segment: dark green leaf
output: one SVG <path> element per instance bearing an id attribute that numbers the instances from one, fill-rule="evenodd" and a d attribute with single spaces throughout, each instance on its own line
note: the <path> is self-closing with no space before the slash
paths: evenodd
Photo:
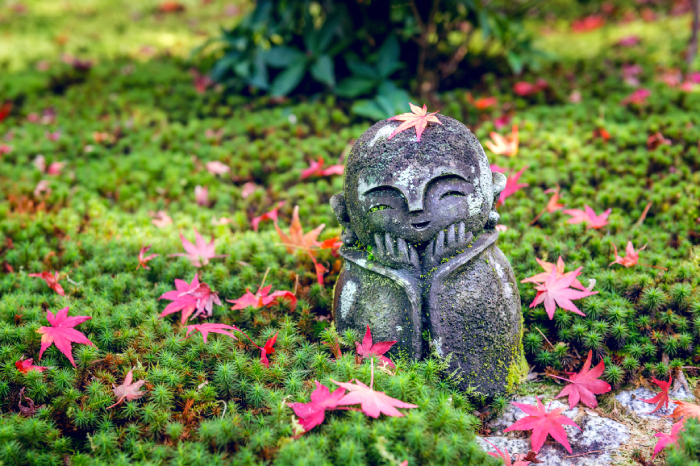
<path id="1" fill-rule="evenodd" d="M 311 75 L 318 81 L 331 87 L 335 86 L 334 64 L 332 59 L 326 55 L 322 55 L 313 63 L 310 69 Z"/>
<path id="2" fill-rule="evenodd" d="M 342 80 L 335 89 L 336 94 L 342 97 L 353 98 L 363 94 L 366 94 L 373 90 L 376 84 L 376 80 L 375 79 L 353 76 Z"/>
<path id="3" fill-rule="evenodd" d="M 290 92 L 297 87 L 303 78 L 306 72 L 308 62 L 304 61 L 301 61 L 292 65 L 286 69 L 275 78 L 270 87 L 270 94 L 274 97 L 286 96 Z"/>

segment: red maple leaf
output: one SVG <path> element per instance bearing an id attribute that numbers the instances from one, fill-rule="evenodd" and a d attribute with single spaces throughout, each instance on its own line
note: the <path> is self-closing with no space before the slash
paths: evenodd
<path id="1" fill-rule="evenodd" d="M 473 106 L 479 110 L 484 110 L 489 108 L 497 104 L 499 100 L 495 97 L 484 97 L 477 99 L 475 99 L 469 91 L 466 95 L 467 101 Z"/>
<path id="2" fill-rule="evenodd" d="M 229 336 L 235 340 L 238 340 L 234 335 L 226 330 L 228 329 L 237 331 L 241 331 L 236 327 L 223 324 L 211 323 L 203 323 L 205 324 L 191 325 L 187 326 L 186 338 L 188 338 L 193 331 L 197 331 L 201 332 L 203 339 L 204 343 L 207 343 L 207 338 L 209 333 L 214 333 L 223 334 Z"/>
<path id="3" fill-rule="evenodd" d="M 618 251 L 615 244 L 613 244 L 615 259 L 609 266 L 611 266 L 614 264 L 619 264 L 623 266 L 628 268 L 637 265 L 654 268 L 665 270 L 668 270 L 663 267 L 654 266 L 646 264 L 639 264 L 639 253 L 646 248 L 646 244 L 641 248 L 639 250 L 635 251 L 634 247 L 630 241 L 628 241 L 626 249 L 626 255 L 624 258 L 618 255 Z"/>
<path id="4" fill-rule="evenodd" d="M 565 264 L 561 256 L 559 256 L 556 266 L 552 263 L 549 263 L 536 258 L 536 260 L 540 266 L 544 269 L 544 272 L 521 280 L 521 283 L 535 283 L 540 285 L 546 281 L 554 269 L 556 272 L 556 278 L 560 279 L 569 275 L 574 274 L 578 275 L 574 270 L 565 274 Z M 587 289 L 582 285 L 578 279 L 574 279 L 571 286 L 583 291 Z"/>
<path id="5" fill-rule="evenodd" d="M 532 430 L 531 440 L 533 449 L 537 454 L 545 441 L 548 435 L 551 435 L 554 439 L 565 447 L 570 454 L 572 451 L 566 432 L 563 428 L 563 425 L 569 425 L 580 429 L 572 420 L 561 414 L 566 408 L 559 408 L 547 411 L 541 401 L 536 396 L 537 406 L 517 403 L 511 403 L 525 412 L 528 416 L 519 420 L 505 430 L 504 433 L 516 430 Z"/>
<path id="6" fill-rule="evenodd" d="M 361 410 L 367 415 L 374 418 L 378 418 L 380 413 L 394 417 L 403 417 L 403 414 L 395 408 L 417 408 L 418 406 L 389 397 L 384 392 L 380 392 L 373 390 L 373 359 L 371 365 L 371 381 L 369 387 L 357 379 L 355 379 L 355 385 L 349 382 L 345 383 L 337 382 L 331 379 L 335 384 L 351 391 L 339 401 L 337 405 L 352 405 L 361 404 Z"/>
<path id="7" fill-rule="evenodd" d="M 266 287 L 262 287 L 254 294 L 247 289 L 244 295 L 237 299 L 227 301 L 235 304 L 232 308 L 232 310 L 241 310 L 250 307 L 256 309 L 269 306 L 277 302 L 281 299 L 289 300 L 291 309 L 294 310 L 297 303 L 297 298 L 293 293 L 284 290 L 280 291 L 276 291 L 270 294 L 272 286 L 271 284 Z"/>
<path id="8" fill-rule="evenodd" d="M 505 446 L 504 449 L 506 451 L 501 451 L 497 446 L 485 439 L 484 440 L 495 449 L 497 453 L 489 452 L 488 455 L 497 458 L 502 459 L 504 463 L 504 466 L 528 466 L 530 463 L 530 461 L 517 461 L 513 465 L 512 460 L 507 448 Z"/>
<path id="9" fill-rule="evenodd" d="M 585 17 L 581 19 L 577 19 L 573 21 L 571 26 L 573 31 L 578 33 L 587 32 L 597 29 L 601 27 L 605 24 L 605 20 L 602 16 L 593 14 Z"/>
<path id="10" fill-rule="evenodd" d="M 302 180 L 311 176 L 324 177 L 334 175 L 342 175 L 344 172 L 344 165 L 332 165 L 325 169 L 323 167 L 325 162 L 323 158 L 319 157 L 317 161 L 311 161 L 308 168 L 302 171 L 300 178 Z"/>
<path id="11" fill-rule="evenodd" d="M 644 104 L 651 95 L 651 91 L 647 89 L 643 88 L 638 88 L 625 98 L 621 102 L 622 105 L 627 105 L 631 104 L 640 105 Z"/>
<path id="12" fill-rule="evenodd" d="M 442 124 L 435 114 L 438 112 L 431 113 L 427 113 L 427 108 L 425 104 L 422 109 L 419 107 L 409 103 L 412 113 L 404 113 L 390 118 L 387 120 L 403 121 L 391 134 L 388 139 L 392 138 L 397 134 L 415 126 L 417 142 L 420 142 L 421 136 L 428 124 L 430 122 Z"/>
<path id="13" fill-rule="evenodd" d="M 580 273 L 582 266 L 575 271 L 567 274 L 561 278 L 557 278 L 557 271 L 553 270 L 547 279 L 544 284 L 534 287 L 538 292 L 530 307 L 532 308 L 543 302 L 546 311 L 551 320 L 557 307 L 585 316 L 576 306 L 572 301 L 584 298 L 598 293 L 599 292 L 580 291 L 569 288 Z"/>
<path id="14" fill-rule="evenodd" d="M 651 413 L 653 413 L 657 411 L 663 407 L 668 409 L 669 399 L 669 392 L 672 382 L 672 378 L 669 374 L 669 381 L 665 382 L 652 377 L 652 381 L 663 390 L 654 397 L 650 399 L 640 399 L 641 401 L 652 404 L 656 402 L 657 406 Z"/>
<path id="15" fill-rule="evenodd" d="M 654 436 L 659 438 L 655 446 L 653 454 L 652 459 L 653 460 L 657 454 L 661 452 L 666 446 L 671 445 L 677 443 L 680 438 L 680 433 L 684 428 L 684 424 L 685 420 L 681 420 L 674 424 L 673 425 L 670 434 L 659 432 Z"/>
<path id="16" fill-rule="evenodd" d="M 570 384 L 564 387 L 560 393 L 554 398 L 557 399 L 564 396 L 568 396 L 570 409 L 572 409 L 581 401 L 587 406 L 592 409 L 596 407 L 598 403 L 595 395 L 607 393 L 611 390 L 611 386 L 606 382 L 598 379 L 604 371 L 605 367 L 604 361 L 602 361 L 592 370 L 590 370 L 592 359 L 592 351 L 589 351 L 587 359 L 583 367 L 579 373 L 574 373 L 566 372 L 570 375 L 570 379 L 559 377 L 549 374 L 552 377 L 570 382 Z"/>
<path id="17" fill-rule="evenodd" d="M 1 106 L 0 107 L 0 123 L 4 120 L 9 116 L 13 106 L 12 102 L 6 102 Z"/>
<path id="18" fill-rule="evenodd" d="M 145 256 L 145 253 L 152 247 L 149 245 L 144 247 L 139 251 L 139 253 L 138 258 L 140 267 L 142 267 L 147 270 L 151 270 L 149 266 L 147 266 L 147 262 L 148 262 L 152 260 L 160 254 L 152 254 L 148 256 Z"/>
<path id="19" fill-rule="evenodd" d="M 320 249 L 330 249 L 331 253 L 334 257 L 338 257 L 338 250 L 343 245 L 342 241 L 337 237 L 330 238 L 321 242 L 318 247 Z"/>
<path id="20" fill-rule="evenodd" d="M 210 259 L 217 258 L 227 257 L 227 254 L 219 255 L 215 254 L 215 248 L 214 244 L 215 240 L 212 236 L 210 243 L 206 243 L 195 227 L 195 243 L 194 245 L 190 242 L 180 233 L 180 238 L 186 253 L 171 254 L 170 257 L 174 257 L 178 256 L 187 257 L 195 267 L 201 267 L 208 264 Z"/>
<path id="21" fill-rule="evenodd" d="M 551 188 L 543 192 L 546 194 L 553 193 L 544 209 L 530 222 L 530 225 L 533 225 L 545 212 L 552 213 L 562 209 L 566 206 L 558 202 L 561 198 L 559 185 L 557 183 L 556 188 Z"/>
<path id="22" fill-rule="evenodd" d="M 24 374 L 27 374 L 29 371 L 34 370 L 41 372 L 45 371 L 48 367 L 33 365 L 33 358 L 26 359 L 26 361 L 23 356 L 20 360 L 16 361 L 15 364 L 17 369 Z"/>
<path id="23" fill-rule="evenodd" d="M 286 202 L 279 202 L 276 207 L 269 211 L 257 217 L 255 217 L 251 220 L 251 224 L 255 232 L 257 233 L 260 222 L 264 220 L 272 220 L 276 225 L 278 217 L 278 211 Z"/>
<path id="24" fill-rule="evenodd" d="M 500 155 L 505 155 L 511 157 L 517 155 L 519 146 L 519 134 L 517 125 L 513 125 L 510 137 L 505 137 L 495 132 L 491 132 L 490 135 L 492 141 L 485 141 L 485 145 L 495 154 Z"/>
<path id="25" fill-rule="evenodd" d="M 86 344 L 91 346 L 95 346 L 83 333 L 74 329 L 73 327 L 92 318 L 88 316 L 80 316 L 68 317 L 69 306 L 57 311 L 55 316 L 51 311 L 47 311 L 47 319 L 51 327 L 42 326 L 36 332 L 42 334 L 39 361 L 45 350 L 53 344 L 68 358 L 73 366 L 76 367 L 72 354 L 72 343 Z"/>
<path id="26" fill-rule="evenodd" d="M 207 317 L 213 316 L 213 305 L 223 306 L 217 293 L 211 290 L 211 288 L 205 283 L 201 283 L 197 286 L 184 293 L 196 299 L 196 311 L 192 317 L 197 317 L 203 314 Z"/>
<path id="27" fill-rule="evenodd" d="M 521 96 L 528 96 L 533 95 L 540 92 L 548 87 L 548 83 L 544 79 L 540 78 L 533 84 L 529 82 L 524 81 L 516 82 L 513 86 L 513 91 L 517 94 Z"/>
<path id="28" fill-rule="evenodd" d="M 612 209 L 607 210 L 598 216 L 594 210 L 587 205 L 585 205 L 585 211 L 578 209 L 574 209 L 564 210 L 563 213 L 571 216 L 571 218 L 567 220 L 567 223 L 572 224 L 584 223 L 587 225 L 587 229 L 599 229 L 608 224 L 607 219 Z"/>
<path id="29" fill-rule="evenodd" d="M 378 356 L 381 361 L 383 362 L 385 367 L 395 368 L 395 366 L 391 360 L 384 355 L 397 341 L 386 341 L 373 344 L 372 337 L 369 325 L 367 325 L 367 330 L 362 342 L 362 344 L 355 342 L 357 354 L 364 359 L 373 356 Z"/>
<path id="30" fill-rule="evenodd" d="M 275 352 L 274 345 L 276 342 L 278 331 L 274 336 L 267 340 L 263 348 L 258 347 L 261 351 L 261 356 L 260 361 L 265 367 L 269 367 L 269 362 L 266 355 L 270 355 Z"/>
<path id="31" fill-rule="evenodd" d="M 130 401 L 139 398 L 146 393 L 139 390 L 146 380 L 139 380 L 132 384 L 133 372 L 130 370 L 127 374 L 122 384 L 115 387 L 113 384 L 113 390 L 117 399 L 116 403 L 106 408 L 109 409 L 122 403 L 125 399 Z"/>
<path id="32" fill-rule="evenodd" d="M 346 388 L 339 388 L 331 393 L 328 387 L 315 380 L 316 388 L 311 395 L 311 401 L 307 403 L 303 403 L 297 402 L 288 404 L 299 418 L 299 422 L 306 433 L 316 426 L 322 424 L 325 418 L 325 411 L 337 408 L 339 402 L 346 392 Z"/>
<path id="33" fill-rule="evenodd" d="M 53 275 L 49 272 L 42 272 L 40 273 L 36 273 L 28 274 L 29 277 L 34 277 L 43 279 L 46 283 L 48 287 L 52 289 L 58 294 L 65 297 L 65 293 L 62 287 L 59 283 L 59 273 L 55 272 Z"/>
<path id="34" fill-rule="evenodd" d="M 507 177 L 506 186 L 502 192 L 500 193 L 498 203 L 497 201 L 497 206 L 504 205 L 506 198 L 511 196 L 524 187 L 530 186 L 527 183 L 523 184 L 518 184 L 519 179 L 523 173 L 528 167 L 527 166 L 522 169 L 514 174 L 511 172 Z"/>

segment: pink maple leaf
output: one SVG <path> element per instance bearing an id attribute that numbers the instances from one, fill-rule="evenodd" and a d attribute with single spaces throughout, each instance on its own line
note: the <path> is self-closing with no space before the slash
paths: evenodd
<path id="1" fill-rule="evenodd" d="M 187 330 L 185 338 L 188 338 L 193 331 L 199 331 L 202 335 L 204 343 L 207 343 L 207 338 L 209 333 L 216 333 L 225 335 L 229 336 L 235 340 L 238 340 L 234 335 L 226 330 L 230 330 L 241 331 L 236 327 L 223 324 L 211 323 L 203 323 L 205 324 L 191 325 L 187 326 Z"/>
<path id="2" fill-rule="evenodd" d="M 538 453 L 549 434 L 558 442 L 564 446 L 570 454 L 572 451 L 566 432 L 563 428 L 563 424 L 573 426 L 581 430 L 572 420 L 561 414 L 566 408 L 559 408 L 547 411 L 541 401 L 536 396 L 537 406 L 518 403 L 511 403 L 515 406 L 519 408 L 529 416 L 519 420 L 505 430 L 504 433 L 516 430 L 532 430 L 531 439 L 533 450 Z"/>
<path id="3" fill-rule="evenodd" d="M 182 311 L 181 320 L 182 325 L 192 315 L 197 307 L 197 298 L 187 292 L 197 289 L 200 284 L 196 273 L 191 283 L 179 279 L 175 279 L 176 290 L 170 291 L 163 294 L 157 299 L 165 299 L 173 301 L 166 307 L 159 317 L 164 317 L 170 314 Z"/>
<path id="4" fill-rule="evenodd" d="M 211 288 L 205 283 L 200 283 L 199 285 L 185 292 L 184 294 L 191 296 L 196 299 L 196 306 L 195 304 L 196 311 L 191 318 L 199 317 L 202 313 L 205 317 L 210 317 L 213 313 L 213 305 L 223 306 L 217 293 L 211 290 Z"/>
<path id="5" fill-rule="evenodd" d="M 673 424 L 670 434 L 659 432 L 654 436 L 660 439 L 656 443 L 653 453 L 652 460 L 654 459 L 656 455 L 662 451 L 666 446 L 671 445 L 677 443 L 680 438 L 680 432 L 684 430 L 684 424 L 685 420 L 681 420 Z"/>
<path id="6" fill-rule="evenodd" d="M 198 206 L 204 207 L 209 205 L 208 192 L 208 188 L 197 185 L 194 190 L 195 200 Z"/>
<path id="7" fill-rule="evenodd" d="M 615 259 L 609 266 L 611 266 L 614 264 L 619 264 L 623 266 L 628 268 L 637 265 L 654 268 L 665 270 L 668 270 L 663 267 L 659 267 L 646 264 L 638 264 L 639 257 L 639 253 L 646 248 L 646 244 L 636 252 L 630 240 L 628 242 L 626 249 L 626 255 L 624 258 L 618 255 L 618 251 L 615 244 L 613 244 Z"/>
<path id="8" fill-rule="evenodd" d="M 325 163 L 323 158 L 319 157 L 317 161 L 311 161 L 308 168 L 303 170 L 300 177 L 302 180 L 311 176 L 323 177 L 327 176 L 336 175 L 342 175 L 344 172 L 344 165 L 333 165 L 323 170 L 324 163 Z"/>
<path id="9" fill-rule="evenodd" d="M 391 360 L 384 355 L 397 341 L 388 341 L 373 343 L 370 327 L 367 324 L 367 330 L 362 342 L 362 344 L 355 342 L 357 354 L 364 359 L 369 358 L 374 355 L 379 357 L 380 360 L 384 363 L 385 367 L 395 368 L 395 366 Z"/>
<path id="10" fill-rule="evenodd" d="M 16 367 L 21 373 L 26 374 L 31 370 L 35 370 L 41 372 L 45 371 L 48 367 L 41 366 L 37 366 L 33 364 L 33 358 L 26 359 L 26 361 L 22 355 L 22 358 L 15 362 Z"/>
<path id="11" fill-rule="evenodd" d="M 504 449 L 506 451 L 501 451 L 497 446 L 485 439 L 482 439 L 485 441 L 495 449 L 497 453 L 489 452 L 488 455 L 497 458 L 502 459 L 504 463 L 504 466 L 528 466 L 530 463 L 530 461 L 517 461 L 513 465 L 512 460 L 507 448 L 505 446 Z"/>
<path id="12" fill-rule="evenodd" d="M 277 291 L 270 293 L 272 286 L 271 284 L 266 287 L 260 287 L 255 294 L 251 293 L 247 287 L 246 293 L 238 299 L 228 300 L 227 301 L 234 304 L 231 310 L 241 310 L 250 307 L 256 309 L 269 306 L 281 299 L 289 300 L 291 309 L 295 309 L 297 303 L 297 299 L 295 295 L 288 291 Z"/>
<path id="13" fill-rule="evenodd" d="M 534 83 L 527 82 L 523 81 L 517 82 L 513 85 L 513 91 L 517 94 L 521 96 L 528 96 L 533 95 L 540 92 L 548 87 L 548 83 L 544 79 L 540 78 Z"/>
<path id="14" fill-rule="evenodd" d="M 643 88 L 639 88 L 634 91 L 628 96 L 621 101 L 621 105 L 627 105 L 631 104 L 640 105 L 644 104 L 651 95 L 651 91 L 647 89 Z"/>
<path id="15" fill-rule="evenodd" d="M 328 387 L 315 380 L 316 388 L 312 393 L 310 402 L 306 403 L 295 402 L 288 404 L 299 418 L 299 422 L 306 433 L 316 426 L 322 424 L 325 418 L 325 411 L 337 408 L 338 403 L 345 393 L 346 389 L 341 387 L 331 393 Z"/>
<path id="16" fill-rule="evenodd" d="M 93 318 L 89 316 L 80 316 L 68 317 L 69 306 L 57 311 L 55 317 L 52 312 L 47 310 L 47 317 L 50 327 L 42 326 L 36 332 L 42 334 L 39 361 L 45 350 L 53 344 L 68 358 L 73 366 L 76 367 L 72 354 L 72 343 L 85 344 L 91 346 L 95 346 L 83 333 L 74 329 L 73 327 Z"/>
<path id="17" fill-rule="evenodd" d="M 498 199 L 497 205 L 504 205 L 506 199 L 524 187 L 530 186 L 527 183 L 523 184 L 519 184 L 518 182 L 523 172 L 529 167 L 527 166 L 518 171 L 514 175 L 511 170 L 511 174 L 507 176 L 506 186 L 499 196 L 499 201 Z"/>
<path id="18" fill-rule="evenodd" d="M 205 164 L 207 171 L 213 175 L 222 175 L 230 172 L 230 167 L 227 165 L 219 161 L 210 161 Z"/>
<path id="19" fill-rule="evenodd" d="M 140 380 L 132 384 L 133 376 L 131 369 L 127 374 L 122 384 L 115 387 L 113 384 L 113 390 L 117 399 L 116 403 L 106 408 L 109 409 L 120 404 L 125 400 L 129 400 L 130 401 L 139 398 L 145 394 L 145 392 L 140 391 L 141 386 L 145 383 L 145 380 Z"/>
<path id="20" fill-rule="evenodd" d="M 171 254 L 170 257 L 174 257 L 178 256 L 187 257 L 195 267 L 201 267 L 207 265 L 210 259 L 227 257 L 228 255 L 224 254 L 220 255 L 215 254 L 215 240 L 212 236 L 211 242 L 207 243 L 205 241 L 196 229 L 194 227 L 195 235 L 195 243 L 194 245 L 190 242 L 180 233 L 180 238 L 186 253 Z"/>
<path id="21" fill-rule="evenodd" d="M 596 214 L 594 210 L 587 205 L 585 205 L 585 211 L 578 209 L 572 209 L 564 210 L 563 213 L 571 216 L 571 218 L 567 220 L 567 223 L 572 224 L 585 223 L 588 229 L 599 229 L 608 224 L 607 219 L 613 209 L 609 209 L 599 215 Z"/>
<path id="22" fill-rule="evenodd" d="M 62 287 L 59 283 L 59 273 L 55 271 L 54 275 L 49 272 L 42 272 L 40 273 L 34 273 L 26 275 L 30 277 L 40 278 L 46 282 L 47 286 L 61 296 L 65 296 L 65 293 Z"/>
<path id="23" fill-rule="evenodd" d="M 12 146 L 2 143 L 0 143 L 0 156 L 3 155 L 8 154 L 12 152 Z"/>
<path id="24" fill-rule="evenodd" d="M 162 228 L 173 223 L 171 218 L 166 212 L 161 210 L 157 212 L 152 212 L 149 214 L 153 217 L 152 224 L 159 228 Z"/>
<path id="25" fill-rule="evenodd" d="M 650 413 L 653 413 L 664 407 L 664 409 L 668 409 L 669 399 L 669 392 L 671 385 L 673 376 L 669 375 L 669 381 L 665 382 L 652 377 L 652 381 L 661 388 L 661 392 L 654 397 L 650 399 L 640 399 L 641 401 L 652 404 L 656 403 L 657 407 Z"/>
<path id="26" fill-rule="evenodd" d="M 559 256 L 556 266 L 552 263 L 549 263 L 536 258 L 536 260 L 540 266 L 544 269 L 544 272 L 535 275 L 521 280 L 521 283 L 535 283 L 539 285 L 543 284 L 549 277 L 553 270 L 555 270 L 557 279 L 560 279 L 576 272 L 572 271 L 565 274 L 565 264 L 561 256 Z M 583 291 L 587 289 L 582 285 L 578 279 L 574 279 L 571 286 Z"/>
<path id="27" fill-rule="evenodd" d="M 145 254 L 151 248 L 151 244 L 142 248 L 139 252 L 138 258 L 139 266 L 147 270 L 150 270 L 150 267 L 146 263 L 152 260 L 160 254 L 152 254 L 146 257 Z"/>
<path id="28" fill-rule="evenodd" d="M 442 124 L 439 120 L 436 115 L 437 112 L 429 113 L 427 111 L 427 107 L 424 103 L 422 109 L 419 107 L 409 102 L 412 113 L 403 113 L 392 117 L 387 120 L 392 121 L 402 121 L 402 123 L 392 132 L 388 138 L 388 140 L 392 139 L 395 135 L 400 133 L 414 126 L 416 133 L 416 142 L 420 142 L 422 134 L 430 122 Z"/>
<path id="29" fill-rule="evenodd" d="M 350 392 L 339 401 L 337 405 L 353 405 L 360 404 L 362 410 L 366 415 L 377 419 L 381 413 L 392 417 L 403 417 L 403 414 L 395 408 L 417 408 L 418 406 L 387 396 L 384 392 L 380 392 L 373 390 L 373 359 L 371 365 L 371 381 L 369 387 L 357 379 L 355 379 L 355 384 L 349 382 L 345 383 L 341 383 L 331 379 L 336 385 L 348 390 Z"/>
<path id="30" fill-rule="evenodd" d="M 595 395 L 603 394 L 611 391 L 611 386 L 606 382 L 598 379 L 603 374 L 605 367 L 604 361 L 601 361 L 592 371 L 590 368 L 592 361 L 592 351 L 589 352 L 587 359 L 583 367 L 580 372 L 576 373 L 566 372 L 570 375 L 570 379 L 556 376 L 550 374 L 549 376 L 570 382 L 570 384 L 564 387 L 560 393 L 554 398 L 557 399 L 564 396 L 568 396 L 570 409 L 572 409 L 581 401 L 590 408 L 594 409 L 598 403 Z"/>
<path id="31" fill-rule="evenodd" d="M 257 233 L 260 222 L 264 220 L 272 220 L 276 225 L 278 217 L 278 210 L 286 203 L 283 201 L 278 203 L 276 207 L 269 211 L 257 217 L 255 217 L 251 220 L 251 224 L 255 232 Z"/>
<path id="32" fill-rule="evenodd" d="M 535 287 L 538 292 L 530 307 L 532 308 L 543 302 L 546 311 L 551 321 L 557 307 L 585 316 L 576 306 L 572 301 L 584 298 L 598 293 L 599 292 L 580 291 L 569 288 L 582 269 L 581 267 L 572 273 L 567 274 L 563 277 L 558 279 L 556 270 L 552 270 L 551 274 L 543 284 Z"/>

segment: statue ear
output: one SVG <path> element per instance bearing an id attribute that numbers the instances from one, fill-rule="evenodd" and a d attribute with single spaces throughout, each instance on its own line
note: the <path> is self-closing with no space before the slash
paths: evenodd
<path id="1" fill-rule="evenodd" d="M 505 189 L 507 181 L 506 177 L 503 173 L 497 172 L 492 172 L 493 186 L 493 200 L 494 204 L 497 202 L 501 192 Z"/>
<path id="2" fill-rule="evenodd" d="M 339 223 L 343 229 L 341 237 L 342 240 L 345 245 L 350 246 L 354 244 L 357 240 L 356 236 L 350 225 L 350 220 L 346 203 L 345 198 L 342 192 L 331 197 L 330 203 Z"/>

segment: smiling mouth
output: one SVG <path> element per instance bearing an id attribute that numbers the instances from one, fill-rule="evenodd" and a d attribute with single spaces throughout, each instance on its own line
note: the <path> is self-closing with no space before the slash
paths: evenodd
<path id="1" fill-rule="evenodd" d="M 427 222 L 422 222 L 412 223 L 413 227 L 418 230 L 422 230 L 426 229 L 429 226 L 430 222 L 431 221 L 425 221 Z"/>

